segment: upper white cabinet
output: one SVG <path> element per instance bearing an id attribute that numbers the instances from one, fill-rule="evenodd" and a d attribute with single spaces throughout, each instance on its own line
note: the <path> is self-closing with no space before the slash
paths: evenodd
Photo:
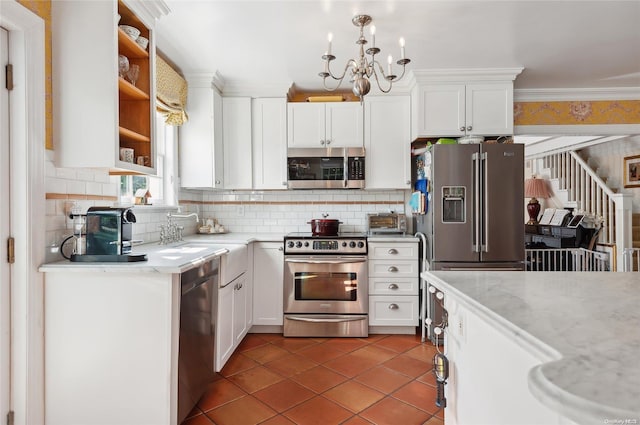
<path id="1" fill-rule="evenodd" d="M 54 95 L 54 140 L 57 165 L 61 167 L 78 167 L 107 168 L 117 173 L 132 173 L 155 174 L 155 40 L 153 28 L 157 17 L 147 17 L 143 19 L 133 11 L 134 1 L 125 3 L 114 1 L 57 1 L 51 3 L 52 43 L 53 52 L 52 73 Z M 129 79 L 120 77 L 118 71 L 119 55 L 126 56 L 130 65 L 139 65 L 140 73 L 134 85 Z M 149 41 L 148 48 L 142 48 L 117 27 L 119 23 L 136 27 Z M 133 162 L 120 161 L 120 148 L 134 149 Z M 143 165 L 137 165 L 138 156 Z"/>
<path id="2" fill-rule="evenodd" d="M 224 189 L 252 189 L 252 139 L 251 97 L 222 97 L 222 115 L 224 171 Z"/>
<path id="3" fill-rule="evenodd" d="M 287 133 L 287 103 L 285 98 L 260 98 L 252 100 L 252 128 L 253 138 L 252 142 L 253 150 L 253 189 L 287 189 L 286 163 Z"/>
<path id="4" fill-rule="evenodd" d="M 223 189 L 223 170 L 222 104 L 222 98 L 218 92 L 212 89 L 210 81 L 200 84 L 189 81 L 187 112 L 189 116 L 189 120 L 179 128 L 180 183 L 182 187 L 201 188 L 210 188 Z"/>
<path id="5" fill-rule="evenodd" d="M 411 101 L 410 96 L 366 96 L 364 104 L 365 119 L 364 124 L 364 134 L 366 158 L 366 189 L 405 189 L 410 188 L 411 179 L 410 175 L 411 171 L 410 163 L 411 155 L 410 151 L 411 135 Z"/>
<path id="6" fill-rule="evenodd" d="M 363 108 L 359 102 L 325 103 L 300 103 L 288 103 L 288 147 L 363 147 Z"/>
<path id="7" fill-rule="evenodd" d="M 497 69 L 449 70 L 425 70 L 416 72 L 417 86 L 414 90 L 416 111 L 413 112 L 416 119 L 414 137 L 430 137 L 439 136 L 458 137 L 471 134 L 493 136 L 513 134 L 513 82 L 523 68 L 501 68 Z"/>
<path id="8" fill-rule="evenodd" d="M 513 83 L 493 83 L 491 84 L 457 84 L 427 85 L 419 88 L 419 136 L 461 136 L 473 134 L 480 135 L 507 135 L 513 133 Z"/>

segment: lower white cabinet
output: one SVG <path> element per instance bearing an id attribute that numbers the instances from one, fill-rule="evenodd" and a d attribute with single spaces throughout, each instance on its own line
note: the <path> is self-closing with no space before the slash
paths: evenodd
<path id="1" fill-rule="evenodd" d="M 216 323 L 215 362 L 215 369 L 218 373 L 224 366 L 244 337 L 247 333 L 252 323 L 251 298 L 251 281 L 245 272 L 226 286 L 219 289 L 218 296 L 218 311 Z"/>
<path id="2" fill-rule="evenodd" d="M 283 326 L 283 271 L 284 267 L 283 242 L 259 242 L 254 245 L 254 254 L 253 271 L 254 275 L 253 290 L 253 325 L 268 325 Z"/>
<path id="3" fill-rule="evenodd" d="M 418 325 L 419 315 L 419 269 L 418 242 L 413 240 L 405 242 L 370 241 L 368 242 L 369 260 L 369 326 L 394 326 L 413 327 Z"/>
<path id="4" fill-rule="evenodd" d="M 230 283 L 226 286 L 219 289 L 218 294 L 218 306 L 215 331 L 215 367 L 216 373 L 220 371 L 233 352 L 235 340 L 234 335 L 234 327 L 233 323 L 234 313 L 234 282 Z"/>

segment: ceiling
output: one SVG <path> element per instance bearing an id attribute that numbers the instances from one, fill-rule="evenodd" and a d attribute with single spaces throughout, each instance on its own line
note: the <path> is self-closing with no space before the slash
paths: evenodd
<path id="1" fill-rule="evenodd" d="M 458 1 L 454 0 L 438 1 L 340 1 L 336 0 L 260 1 L 221 1 L 165 0 L 171 12 L 158 21 L 156 35 L 158 49 L 186 75 L 219 73 L 227 85 L 236 87 L 285 86 L 295 85 L 302 90 L 322 90 L 322 80 L 318 75 L 324 66 L 321 57 L 327 48 L 327 33 L 333 33 L 334 71 L 342 71 L 347 60 L 356 56 L 358 29 L 350 22 L 354 14 L 370 14 L 376 27 L 376 45 L 382 49 L 380 57 L 384 64 L 389 53 L 397 59 L 400 52 L 397 40 L 402 36 L 406 41 L 406 56 L 412 59 L 408 69 L 499 68 L 524 67 L 515 82 L 515 89 L 592 88 L 640 87 L 640 1 Z"/>

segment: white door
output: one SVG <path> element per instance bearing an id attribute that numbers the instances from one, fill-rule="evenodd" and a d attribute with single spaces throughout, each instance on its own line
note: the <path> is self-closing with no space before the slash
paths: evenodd
<path id="1" fill-rule="evenodd" d="M 411 179 L 410 174 L 411 148 L 410 130 L 410 110 L 411 100 L 409 96 L 366 96 L 365 101 L 365 121 L 366 189 L 405 189 L 410 188 Z"/>
<path id="2" fill-rule="evenodd" d="M 465 86 L 462 84 L 434 84 L 420 87 L 419 91 L 418 120 L 418 136 L 447 136 L 452 137 L 463 136 L 465 133 Z"/>
<path id="3" fill-rule="evenodd" d="M 10 267 L 7 261 L 7 240 L 10 235 L 10 226 L 9 207 L 10 203 L 9 182 L 10 173 L 9 168 L 9 94 L 4 84 L 5 78 L 5 66 L 8 62 L 8 31 L 0 27 L 0 79 L 3 83 L 0 89 L 0 418 L 5 419 L 10 407 L 10 280 Z"/>
<path id="4" fill-rule="evenodd" d="M 364 142 L 363 135 L 364 123 L 363 106 L 358 102 L 345 102 L 341 103 L 326 103 L 326 143 L 331 147 L 362 147 Z"/>
<path id="5" fill-rule="evenodd" d="M 323 147 L 325 143 L 325 103 L 288 103 L 288 115 L 287 120 L 288 130 L 287 135 L 289 148 L 312 147 Z"/>
<path id="6" fill-rule="evenodd" d="M 486 135 L 509 135 L 513 134 L 513 83 L 497 83 L 495 84 L 471 84 L 466 86 L 466 124 L 467 134 Z"/>

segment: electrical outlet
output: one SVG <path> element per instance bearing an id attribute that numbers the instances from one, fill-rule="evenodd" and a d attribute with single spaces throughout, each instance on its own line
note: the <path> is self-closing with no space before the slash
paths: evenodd
<path id="1" fill-rule="evenodd" d="M 244 216 L 245 211 L 244 209 L 244 205 L 238 205 L 237 208 L 237 215 L 241 217 Z"/>

